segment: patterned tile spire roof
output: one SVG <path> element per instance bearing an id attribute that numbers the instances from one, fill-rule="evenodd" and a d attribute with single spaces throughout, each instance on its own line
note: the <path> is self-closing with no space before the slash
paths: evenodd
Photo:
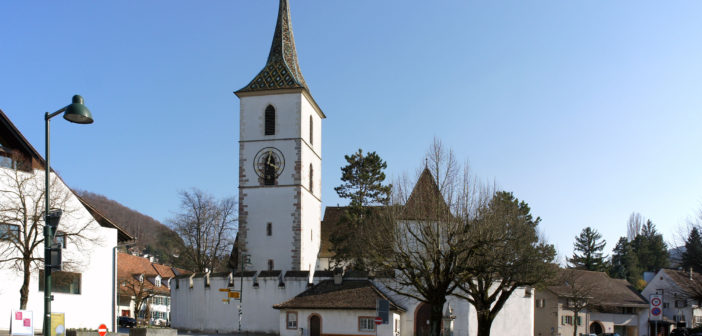
<path id="1" fill-rule="evenodd" d="M 247 92 L 276 89 L 303 88 L 309 90 L 300 70 L 297 57 L 290 16 L 288 0 L 280 0 L 277 22 L 269 55 L 267 62 L 263 69 L 259 72 L 249 84 L 236 92 Z"/>

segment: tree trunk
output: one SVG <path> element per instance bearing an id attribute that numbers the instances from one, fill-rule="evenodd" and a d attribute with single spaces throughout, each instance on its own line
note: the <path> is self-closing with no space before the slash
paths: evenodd
<path id="1" fill-rule="evenodd" d="M 27 258 L 25 258 L 23 273 L 23 281 L 22 285 L 20 289 L 20 310 L 26 310 L 28 301 L 30 281 L 31 269 L 31 262 L 27 262 Z"/>
<path id="2" fill-rule="evenodd" d="M 491 331 L 491 327 L 493 320 L 489 308 L 486 310 L 482 310 L 477 312 L 478 332 L 477 336 L 490 336 Z"/>
<path id="3" fill-rule="evenodd" d="M 431 304 L 430 319 L 430 336 L 441 336 L 441 327 L 443 315 L 443 308 L 445 300 L 444 301 Z"/>
<path id="4" fill-rule="evenodd" d="M 573 336 L 577 336 L 577 332 L 578 326 L 577 322 L 578 316 L 578 312 L 574 312 L 573 325 Z"/>

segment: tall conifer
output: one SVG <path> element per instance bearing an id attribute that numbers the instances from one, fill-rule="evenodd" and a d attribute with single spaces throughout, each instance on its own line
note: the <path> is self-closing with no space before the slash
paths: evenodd
<path id="1" fill-rule="evenodd" d="M 606 244 L 600 233 L 590 227 L 586 227 L 575 239 L 573 256 L 567 259 L 572 268 L 594 271 L 605 271 L 605 257 L 602 252 Z"/>

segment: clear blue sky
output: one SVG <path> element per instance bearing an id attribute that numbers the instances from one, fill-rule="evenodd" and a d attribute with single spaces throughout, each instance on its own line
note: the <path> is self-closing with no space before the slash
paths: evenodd
<path id="1" fill-rule="evenodd" d="M 702 206 L 702 2 L 698 1 L 402 1 L 344 1 L 290 0 L 300 66 L 313 95 L 328 117 L 323 124 L 323 204 L 342 203 L 332 189 L 338 184 L 343 155 L 359 149 L 377 152 L 388 161 L 388 175 L 413 174 L 435 135 L 454 149 L 460 160 L 469 160 L 475 173 L 513 192 L 532 206 L 533 213 L 541 217 L 544 234 L 564 255 L 571 254 L 573 239 L 585 226 L 593 226 L 606 237 L 609 250 L 626 231 L 626 219 L 634 210 L 653 220 L 668 241 Z M 97 192 L 164 222 L 178 209 L 177 191 L 195 186 L 221 197 L 237 193 L 238 99 L 231 93 L 247 84 L 266 62 L 277 12 L 277 1 L 1 1 L 0 10 L 0 107 L 39 151 L 43 152 L 43 113 L 65 106 L 75 92 L 83 95 L 96 120 L 92 126 L 73 125 L 57 118 L 52 125 L 52 163 L 71 187 Z"/>

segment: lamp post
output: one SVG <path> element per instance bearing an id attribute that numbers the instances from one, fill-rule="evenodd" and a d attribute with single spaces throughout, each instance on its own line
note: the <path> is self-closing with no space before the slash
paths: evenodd
<path id="1" fill-rule="evenodd" d="M 53 113 L 46 112 L 44 117 L 45 121 L 45 211 L 44 240 L 44 247 L 45 251 L 44 260 L 44 314 L 43 335 L 46 336 L 50 335 L 51 327 L 51 305 L 52 297 L 51 292 L 52 288 L 51 275 L 52 270 L 51 259 L 51 243 L 52 237 L 55 233 L 55 229 L 50 228 L 48 224 L 50 220 L 50 135 L 50 119 L 57 115 L 65 112 L 64 119 L 74 123 L 83 124 L 89 124 L 93 122 L 92 116 L 89 110 L 83 103 L 83 98 L 79 95 L 74 95 L 71 104 L 64 107 Z"/>

